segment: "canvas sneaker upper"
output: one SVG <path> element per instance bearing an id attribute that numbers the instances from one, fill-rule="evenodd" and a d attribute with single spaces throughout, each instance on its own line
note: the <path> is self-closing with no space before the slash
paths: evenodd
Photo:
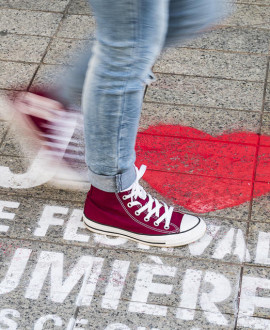
<path id="1" fill-rule="evenodd" d="M 157 245 L 174 246 L 187 244 L 201 237 L 204 233 L 206 228 L 203 220 L 197 217 L 175 211 L 173 207 L 159 201 L 146 192 L 139 182 L 147 167 L 143 164 L 139 170 L 136 167 L 137 178 L 130 188 L 118 193 L 105 192 L 93 186 L 92 185 L 86 199 L 84 211 L 84 222 L 90 230 L 110 235 L 117 235 L 127 237 L 151 245 Z"/>

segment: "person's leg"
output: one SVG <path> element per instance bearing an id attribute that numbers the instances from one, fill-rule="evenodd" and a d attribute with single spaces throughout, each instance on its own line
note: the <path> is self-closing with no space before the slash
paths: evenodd
<path id="1" fill-rule="evenodd" d="M 192 39 L 212 28 L 217 24 L 221 23 L 223 19 L 230 15 L 234 9 L 234 5 L 226 0 L 170 0 L 169 15 L 169 24 L 166 38 L 165 47 L 170 46 L 175 46 L 183 43 L 184 41 Z"/>
<path id="2" fill-rule="evenodd" d="M 135 160 L 135 142 L 141 110 L 145 85 L 150 79 L 151 69 L 163 46 L 167 29 L 169 0 L 121 0 L 113 2 L 109 0 L 90 0 L 97 24 L 96 41 L 93 48 L 83 92 L 83 107 L 85 131 L 86 159 L 89 170 L 90 182 L 96 187 L 108 192 L 114 192 L 126 189 L 135 181 L 136 175 L 134 164 Z"/>

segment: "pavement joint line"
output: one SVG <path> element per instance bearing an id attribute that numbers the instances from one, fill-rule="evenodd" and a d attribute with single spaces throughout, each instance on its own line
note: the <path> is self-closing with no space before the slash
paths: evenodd
<path id="1" fill-rule="evenodd" d="M 201 75 L 183 74 L 181 73 L 167 72 L 153 71 L 153 73 L 164 75 L 190 77 L 202 78 L 213 79 L 223 80 L 234 81 L 239 81 L 255 83 L 260 83 L 264 82 L 264 78 L 263 80 L 256 80 L 240 79 L 221 77 L 213 76 Z M 68 67 L 72 67 L 75 65 L 73 64 L 54 63 L 46 62 L 35 62 L 29 61 L 31 62 L 20 60 L 13 60 L 1 59 L 0 57 L 0 62 L 15 63 L 27 64 L 31 64 L 36 65 L 41 63 L 46 66 L 58 66 L 63 67 L 61 66 Z M 269 56 L 265 56 L 266 58 Z"/>
<path id="2" fill-rule="evenodd" d="M 128 253 L 133 253 L 138 255 L 142 255 L 146 256 L 153 255 L 166 258 L 167 257 L 179 260 L 190 260 L 207 263 L 215 263 L 219 265 L 221 264 L 225 266 L 235 266 L 241 268 L 249 267 L 260 268 L 264 267 L 270 270 L 270 265 L 264 265 L 241 262 L 238 263 L 229 261 L 225 261 L 221 259 L 206 258 L 202 258 L 191 256 L 181 256 L 173 254 L 169 252 L 167 254 L 163 249 L 163 252 L 154 251 L 146 250 L 139 250 L 129 249 L 119 246 L 112 249 L 111 246 L 99 245 L 100 244 L 87 245 L 83 245 L 83 243 L 71 242 L 73 243 L 62 241 L 58 243 L 54 241 L 47 240 L 43 240 L 31 238 L 18 238 L 10 236 L 4 236 L 0 235 L 0 238 L 6 240 L 18 241 L 25 242 L 42 244 L 47 245 L 45 244 L 50 244 L 52 248 L 55 246 L 66 246 L 93 250 L 94 255 L 99 252 L 100 248 L 102 251 L 107 250 L 110 252 L 114 251 L 117 252 L 122 251 Z M 174 247 L 174 249 L 181 249 L 186 247 L 186 245 L 178 247 Z M 93 234 L 95 233 L 89 232 Z"/>
<path id="3" fill-rule="evenodd" d="M 241 113 L 250 113 L 257 114 L 261 112 L 261 111 L 254 110 L 238 109 L 227 108 L 223 107 L 219 107 L 203 106 L 190 104 L 170 103 L 166 103 L 155 101 L 150 101 L 144 100 L 144 103 L 147 104 L 155 104 L 175 106 L 179 107 L 180 106 L 195 108 L 201 109 L 212 110 L 218 110 L 235 111 Z M 26 90 L 22 89 L 22 90 L 7 88 L 2 87 L 1 86 L 0 91 L 8 91 L 6 92 L 15 91 L 22 92 Z M 45 64 L 43 65 L 47 65 L 49 64 Z M 269 111 L 265 112 L 268 113 L 268 112 Z"/>
<path id="4" fill-rule="evenodd" d="M 264 78 L 263 80 L 255 80 L 241 79 L 229 78 L 216 76 L 198 75 L 194 75 L 178 73 L 168 72 L 153 71 L 153 73 L 161 75 L 177 76 L 190 77 L 202 78 L 211 79 L 221 80 L 232 81 L 241 81 L 255 83 L 262 83 L 264 82 Z"/>
<path id="5" fill-rule="evenodd" d="M 270 4 L 258 3 L 254 3 L 254 2 L 252 3 L 243 1 L 242 3 L 242 1 L 240 2 L 229 1 L 229 3 L 234 3 L 238 5 L 239 4 L 244 4 L 252 6 L 257 6 L 266 7 L 270 6 Z"/>
<path id="6" fill-rule="evenodd" d="M 178 104 L 172 103 L 166 103 L 155 101 L 150 101 L 144 100 L 144 103 L 147 104 L 159 104 L 163 105 L 180 106 L 195 108 L 202 109 L 218 110 L 235 111 L 241 113 L 243 112 L 257 114 L 261 112 L 262 111 L 250 110 L 240 109 L 223 108 L 207 106 L 196 105 L 190 104 L 182 104 L 176 103 Z"/>
<path id="7" fill-rule="evenodd" d="M 3 10 L 7 10 L 22 11 L 35 12 L 50 13 L 63 14 L 65 10 L 61 11 L 48 10 L 40 9 L 30 9 L 26 8 L 10 7 L 4 7 L 0 6 L 0 11 Z M 73 13 L 69 13 L 68 11 L 67 15 L 70 16 L 93 16 L 95 15 L 88 13 L 90 14 Z"/>
<path id="8" fill-rule="evenodd" d="M 174 49 L 179 50 L 183 49 L 192 50 L 197 50 L 207 52 L 214 52 L 230 54 L 243 55 L 249 55 L 259 57 L 267 57 L 270 55 L 267 53 L 256 53 L 244 52 L 227 50 L 215 49 L 209 49 L 192 47 L 182 46 L 176 46 L 178 47 L 173 47 Z M 169 49 L 168 47 L 167 49 Z"/>
<path id="9" fill-rule="evenodd" d="M 235 316 L 235 324 L 234 329 L 236 330 L 237 328 L 237 323 L 239 314 L 239 310 L 241 295 L 242 284 L 244 269 L 244 268 L 242 265 L 240 272 L 239 283 L 238 288 L 237 301 L 236 312 L 234 316 Z"/>
<path id="10" fill-rule="evenodd" d="M 62 11 L 45 10 L 41 9 L 33 9 L 13 7 L 4 7 L 0 6 L 0 11 L 3 10 L 7 10 L 22 11 L 20 12 L 26 11 L 31 12 L 35 12 L 50 13 L 63 14 L 64 10 Z"/>
<path id="11" fill-rule="evenodd" d="M 38 64 L 41 62 L 33 62 L 29 61 L 31 62 L 19 60 L 14 60 L 10 61 L 12 60 L 2 59 L 0 57 L 0 62 L 14 63 L 29 64 Z"/>
<path id="12" fill-rule="evenodd" d="M 247 110 L 239 108 L 233 109 L 234 108 L 216 107 L 211 107 L 209 106 L 205 107 L 198 105 L 189 104 L 177 103 L 164 102 L 150 101 L 144 101 L 147 103 L 158 104 L 163 105 L 180 106 L 187 106 L 200 108 L 215 109 L 219 110 L 234 111 L 242 111 L 256 113 L 261 113 L 261 110 Z"/>
<path id="13" fill-rule="evenodd" d="M 148 170 L 150 170 L 154 172 L 170 173 L 177 174 L 192 176 L 203 177 L 210 178 L 214 178 L 228 180 L 232 181 L 249 182 L 253 182 L 252 179 L 253 178 L 247 179 L 235 178 L 219 176 L 202 174 L 187 173 L 183 172 L 171 171 L 162 170 L 158 169 L 154 169 L 149 166 L 148 165 Z M 263 183 L 268 183 L 268 181 L 255 180 L 254 182 Z M 2 154 L 1 156 L 10 157 L 10 155 L 4 154 L 6 155 Z M 84 183 L 88 181 L 75 181 Z M 65 182 L 67 181 L 65 180 L 64 180 Z M 0 146 L 1 148 L 1 143 Z M 72 182 L 74 181 L 69 181 Z"/>
<path id="14" fill-rule="evenodd" d="M 206 31 L 206 33 L 209 33 L 218 30 L 223 29 L 227 29 L 229 28 L 242 30 L 245 29 L 249 29 L 263 31 L 270 31 L 270 27 L 268 28 L 258 28 L 257 26 L 249 25 L 236 25 L 224 24 L 220 24 L 219 26 L 218 24 L 216 28 L 212 30 Z M 266 23 L 260 23 L 260 25 L 264 25 Z"/>
<path id="15" fill-rule="evenodd" d="M 173 171 L 169 171 L 157 169 L 152 169 L 151 167 L 147 167 L 148 169 L 154 172 L 170 173 L 177 174 L 193 176 L 201 177 L 214 178 L 229 180 L 233 181 L 250 182 L 252 181 L 252 177 L 251 179 L 246 179 L 234 178 L 218 176 L 202 174 L 197 174 L 181 172 Z M 263 183 L 266 182 L 267 184 L 267 181 L 262 181 Z M 257 182 L 256 180 L 255 182 Z"/>
<path id="16" fill-rule="evenodd" d="M 2 146 L 5 140 L 5 139 L 11 128 L 11 124 L 9 123 L 7 127 L 6 131 L 3 135 L 2 139 L 0 141 L 0 150 Z"/>
<path id="17" fill-rule="evenodd" d="M 218 220 L 223 221 L 223 220 L 240 222 L 246 225 L 247 221 L 248 220 L 242 220 L 242 217 L 237 219 L 238 218 L 231 218 L 227 216 L 213 215 L 206 213 L 197 213 L 190 211 L 188 213 L 200 216 L 200 217 L 211 220 Z M 81 202 L 77 200 L 73 201 L 74 200 L 69 200 L 70 203 L 72 203 L 72 207 L 70 205 L 66 204 L 66 199 L 58 199 L 46 197 L 42 198 L 43 197 L 41 197 L 35 198 L 35 201 L 45 202 L 47 201 L 54 202 L 58 202 L 62 204 L 65 204 L 68 208 L 77 208 L 75 207 L 83 208 L 84 204 L 83 200 L 82 202 Z M 31 199 L 35 196 L 30 194 L 32 193 L 28 193 L 25 195 L 19 192 L 8 192 L 4 194 L 6 195 L 0 195 L 1 198 L 9 197 L 14 198 L 14 196 L 21 198 L 19 199 L 24 198 L 29 195 Z M 267 221 L 256 221 L 258 220 L 251 222 L 254 223 L 263 223 L 261 224 L 270 223 Z M 174 208 L 178 208 L 182 206 L 180 205 L 176 206 Z M 251 201 L 249 201 L 245 203 L 249 203 Z"/>
<path id="18" fill-rule="evenodd" d="M 214 139 L 206 138 L 202 138 L 183 136 L 165 135 L 161 134 L 163 135 L 158 134 L 143 132 L 145 131 L 141 131 L 137 134 L 148 136 L 155 136 L 172 138 L 181 139 L 192 140 L 209 142 L 220 143 L 233 144 L 247 146 L 252 146 L 254 147 L 260 145 L 257 143 L 249 143 L 233 141 L 227 140 L 229 141 L 215 139 L 215 137 L 212 138 Z M 258 133 L 250 132 L 251 133 L 257 134 L 259 138 L 259 136 Z"/>
<path id="19" fill-rule="evenodd" d="M 263 118 L 266 95 L 268 82 L 268 78 L 270 66 L 270 55 L 268 58 L 266 69 L 264 85 L 262 103 L 262 108 L 260 116 L 260 122 L 258 139 L 258 144 L 256 147 L 255 161 L 253 169 L 252 185 L 251 192 L 251 197 L 250 202 L 251 200 L 248 218 L 248 223 L 251 219 L 252 215 L 253 202 L 254 198 L 254 193 L 256 178 L 258 163 L 258 157 L 260 146 L 261 133 L 262 127 Z M 249 224 L 247 230 L 249 234 Z"/>
<path id="20" fill-rule="evenodd" d="M 227 53 L 236 54 L 249 55 L 253 55 L 262 57 L 266 57 L 269 56 L 270 49 L 267 53 L 249 52 L 244 52 L 238 51 L 224 50 L 211 48 L 207 49 L 196 47 L 177 46 L 179 47 L 173 47 L 176 49 L 182 49 L 197 50 L 215 52 Z M 7 34 L 10 35 L 27 36 L 44 38 L 57 39 L 62 39 L 71 40 L 84 41 L 88 40 L 89 41 L 93 41 L 96 40 L 92 37 L 77 38 L 75 37 L 69 37 L 63 36 L 65 37 L 55 35 L 51 36 L 46 35 L 30 34 L 10 33 Z"/>
<path id="21" fill-rule="evenodd" d="M 51 37 L 50 39 L 42 57 L 40 61 L 40 63 L 36 69 L 31 79 L 29 85 L 28 83 L 27 91 L 29 91 L 36 76 L 40 68 L 43 61 L 46 56 L 51 45 L 53 40 Z M 65 18 L 69 8 L 72 2 L 72 0 L 69 0 L 69 1 L 66 6 L 64 12 L 62 13 L 62 17 L 53 35 L 56 35 L 59 31 L 62 25 L 64 18 Z"/>

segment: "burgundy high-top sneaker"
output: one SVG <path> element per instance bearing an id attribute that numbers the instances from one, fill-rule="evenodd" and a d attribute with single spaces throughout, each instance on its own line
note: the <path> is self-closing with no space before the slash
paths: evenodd
<path id="1" fill-rule="evenodd" d="M 14 113 L 12 124 L 17 130 L 27 138 L 27 144 L 21 146 L 23 151 L 27 151 L 34 146 L 38 151 L 40 170 L 40 175 L 44 175 L 44 172 L 57 173 L 61 172 L 61 175 L 67 177 L 72 181 L 80 180 L 80 175 L 71 167 L 71 163 L 76 155 L 76 145 L 72 138 L 77 122 L 79 116 L 79 112 L 68 105 L 56 100 L 56 97 L 52 95 L 47 91 L 37 90 L 33 92 L 16 92 L 12 101 L 12 106 Z"/>
<path id="2" fill-rule="evenodd" d="M 132 186 L 122 192 L 116 193 L 106 192 L 91 186 L 86 199 L 83 218 L 85 224 L 89 230 L 97 233 L 123 237 L 153 246 L 170 247 L 184 245 L 195 241 L 202 237 L 206 230 L 206 225 L 204 221 L 197 217 L 175 211 L 172 206 L 168 207 L 166 203 L 160 202 L 149 194 L 145 192 L 144 188 L 138 183 L 146 170 L 146 166 L 142 165 L 139 170 L 136 167 L 137 177 Z"/>

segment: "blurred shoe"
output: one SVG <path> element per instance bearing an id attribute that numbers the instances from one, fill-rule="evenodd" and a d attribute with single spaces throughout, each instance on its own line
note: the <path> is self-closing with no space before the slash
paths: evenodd
<path id="1" fill-rule="evenodd" d="M 22 145 L 22 149 L 27 151 L 32 148 L 36 148 L 39 159 L 40 171 L 41 176 L 44 171 L 51 174 L 51 177 L 60 173 L 62 178 L 67 178 L 72 181 L 81 181 L 80 173 L 75 170 L 73 165 L 76 160 L 79 149 L 72 137 L 74 133 L 80 113 L 76 110 L 54 99 L 49 92 L 37 91 L 33 92 L 17 92 L 12 103 L 14 113 L 12 125 L 15 125 L 15 131 L 23 135 L 24 139 L 19 140 L 27 140 L 27 144 Z M 57 177 L 53 178 L 57 181 Z"/>
<path id="2" fill-rule="evenodd" d="M 203 220 L 195 216 L 174 211 L 174 207 L 168 207 L 166 203 L 160 202 L 145 191 L 139 182 L 146 169 L 146 165 L 142 165 L 139 171 L 136 167 L 137 178 L 130 188 L 118 193 L 105 192 L 93 186 L 92 185 L 86 199 L 83 218 L 86 226 L 89 230 L 96 233 L 124 237 L 148 245 L 164 247 L 171 247 L 185 245 L 195 241 L 202 237 L 206 230 L 206 225 Z"/>

